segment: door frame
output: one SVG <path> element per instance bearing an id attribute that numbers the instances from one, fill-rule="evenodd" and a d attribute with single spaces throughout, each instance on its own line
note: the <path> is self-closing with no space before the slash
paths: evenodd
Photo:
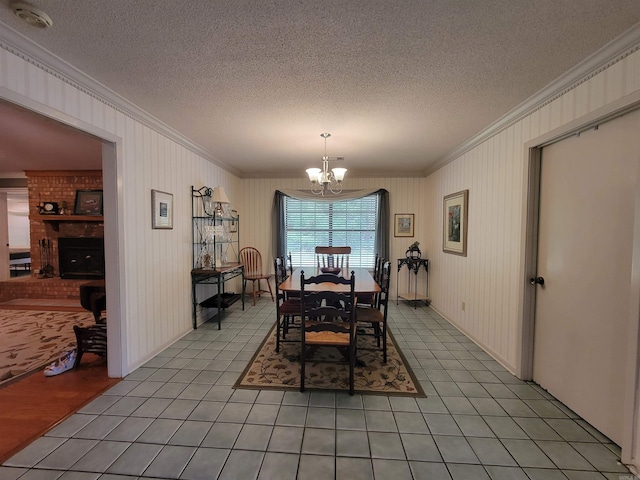
<path id="1" fill-rule="evenodd" d="M 102 164 L 104 205 L 105 269 L 107 308 L 109 312 L 109 328 L 107 334 L 107 343 L 108 347 L 107 364 L 108 376 L 112 378 L 122 378 L 125 373 L 124 368 L 128 363 L 125 358 L 126 324 L 123 320 L 125 318 L 126 292 L 121 288 L 125 285 L 124 266 L 124 237 L 122 177 L 123 164 L 122 138 L 109 132 L 10 90 L 0 85 L 0 99 L 4 100 L 94 136 L 102 140 Z"/>
<path id="2" fill-rule="evenodd" d="M 536 291 L 529 283 L 530 278 L 537 276 L 538 226 L 540 191 L 541 154 L 543 147 L 592 128 L 607 121 L 636 109 L 640 108 L 640 91 L 633 93 L 535 138 L 525 144 L 524 153 L 525 163 L 523 183 L 523 211 L 522 238 L 524 254 L 521 263 L 521 320 L 518 326 L 518 361 L 516 374 L 521 379 L 530 381 L 533 377 L 533 367 Z M 640 172 L 636 187 L 632 269 L 629 331 L 627 333 L 628 343 L 627 364 L 620 369 L 624 372 L 625 393 L 624 408 L 624 426 L 621 461 L 640 470 L 640 455 L 634 454 L 638 447 L 640 428 L 640 359 L 639 355 L 640 335 Z"/>

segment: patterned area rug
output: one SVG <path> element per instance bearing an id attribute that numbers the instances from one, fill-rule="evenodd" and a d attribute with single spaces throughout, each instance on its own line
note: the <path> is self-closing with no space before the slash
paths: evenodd
<path id="1" fill-rule="evenodd" d="M 76 341 L 72 325 L 87 326 L 95 323 L 93 316 L 90 312 L 79 312 L 0 310 L 0 386 L 19 377 L 45 366 L 61 356 L 62 352 L 75 348 Z"/>
<path id="2" fill-rule="evenodd" d="M 387 364 L 382 363 L 382 351 L 374 349 L 375 339 L 370 336 L 358 336 L 358 360 L 365 365 L 355 367 L 355 393 L 367 394 L 402 395 L 420 397 L 426 396 L 400 351 L 396 346 L 392 335 L 388 332 L 388 359 Z M 276 340 L 275 326 L 269 333 L 246 368 L 235 384 L 234 388 L 293 390 L 300 390 L 300 369 L 298 357 L 300 349 L 299 337 L 299 329 L 291 329 L 287 335 L 287 340 L 297 340 L 293 342 L 280 343 L 280 353 L 275 352 Z M 306 362 L 305 389 L 314 390 L 325 390 L 348 391 L 348 366 L 345 361 L 340 362 L 343 356 L 334 348 L 321 348 L 314 353 L 314 358 L 329 360 L 337 363 L 331 363 L 311 360 Z"/>

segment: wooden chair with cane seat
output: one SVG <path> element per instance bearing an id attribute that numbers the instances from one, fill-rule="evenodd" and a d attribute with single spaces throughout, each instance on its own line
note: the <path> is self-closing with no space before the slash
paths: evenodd
<path id="1" fill-rule="evenodd" d="M 350 395 L 354 395 L 354 373 L 356 358 L 356 338 L 355 297 L 354 289 L 355 283 L 355 276 L 352 271 L 350 279 L 331 274 L 324 274 L 305 279 L 302 271 L 301 278 L 301 341 L 300 366 L 301 364 L 300 391 L 304 393 L 305 385 L 305 368 L 306 362 L 311 353 L 321 347 L 337 347 L 349 364 L 349 377 L 348 386 Z M 324 289 L 319 291 L 305 290 L 305 286 L 310 286 L 314 284 L 324 284 Z M 341 292 L 331 286 L 345 285 L 349 286 L 349 291 Z"/>
<path id="2" fill-rule="evenodd" d="M 347 246 L 334 247 L 332 246 L 315 246 L 315 253 L 317 257 L 317 264 L 318 268 L 332 267 L 349 269 L 349 256 L 351 252 L 351 247 Z"/>
<path id="3" fill-rule="evenodd" d="M 391 265 L 389 261 L 385 261 L 381 269 L 380 280 L 380 286 L 381 290 L 376 296 L 375 304 L 371 306 L 366 306 L 359 304 L 356 309 L 356 319 L 358 323 L 360 335 L 372 335 L 376 337 L 377 342 L 377 347 L 380 349 L 382 340 L 383 363 L 387 363 L 387 311 L 389 299 L 389 289 L 391 273 Z M 372 333 L 367 333 L 367 328 L 372 329 Z"/>
<path id="4" fill-rule="evenodd" d="M 299 296 L 296 298 L 290 298 L 287 293 L 280 290 L 279 285 L 287 279 L 289 275 L 283 257 L 278 257 L 274 260 L 275 282 L 276 320 L 276 352 L 280 352 L 280 343 L 286 341 L 286 335 L 289 329 L 293 324 L 295 317 L 299 317 L 301 308 Z"/>
<path id="5" fill-rule="evenodd" d="M 274 300 L 273 292 L 270 283 L 271 274 L 264 274 L 262 268 L 262 258 L 260 252 L 256 249 L 252 247 L 244 247 L 239 251 L 240 263 L 244 265 L 243 283 L 244 281 L 243 290 L 244 292 L 246 289 L 246 281 L 252 281 L 252 288 L 253 304 L 255 307 L 256 301 L 256 297 L 261 295 L 263 293 L 267 293 L 267 290 L 261 289 L 260 280 L 266 280 L 268 288 L 272 301 Z"/>

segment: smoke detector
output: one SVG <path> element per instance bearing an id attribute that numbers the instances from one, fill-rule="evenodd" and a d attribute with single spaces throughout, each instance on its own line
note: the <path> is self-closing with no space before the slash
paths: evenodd
<path id="1" fill-rule="evenodd" d="M 53 23 L 50 17 L 43 11 L 29 4 L 21 2 L 13 2 L 11 7 L 15 15 L 29 24 L 35 27 L 43 29 L 51 27 Z"/>

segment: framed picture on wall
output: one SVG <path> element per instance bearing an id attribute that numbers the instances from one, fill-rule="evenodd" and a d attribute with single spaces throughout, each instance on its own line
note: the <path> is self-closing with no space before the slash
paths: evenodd
<path id="1" fill-rule="evenodd" d="M 74 209 L 74 215 L 80 215 L 99 216 L 103 214 L 103 190 L 77 190 L 76 195 Z"/>
<path id="2" fill-rule="evenodd" d="M 169 193 L 156 190 L 151 190 L 152 210 L 152 229 L 173 229 L 173 195 Z"/>
<path id="3" fill-rule="evenodd" d="M 468 189 L 445 196 L 444 200 L 443 225 L 443 252 L 464 256 L 466 256 L 467 251 L 467 231 Z"/>
<path id="4" fill-rule="evenodd" d="M 394 237 L 414 237 L 414 214 L 406 214 L 394 214 Z"/>

